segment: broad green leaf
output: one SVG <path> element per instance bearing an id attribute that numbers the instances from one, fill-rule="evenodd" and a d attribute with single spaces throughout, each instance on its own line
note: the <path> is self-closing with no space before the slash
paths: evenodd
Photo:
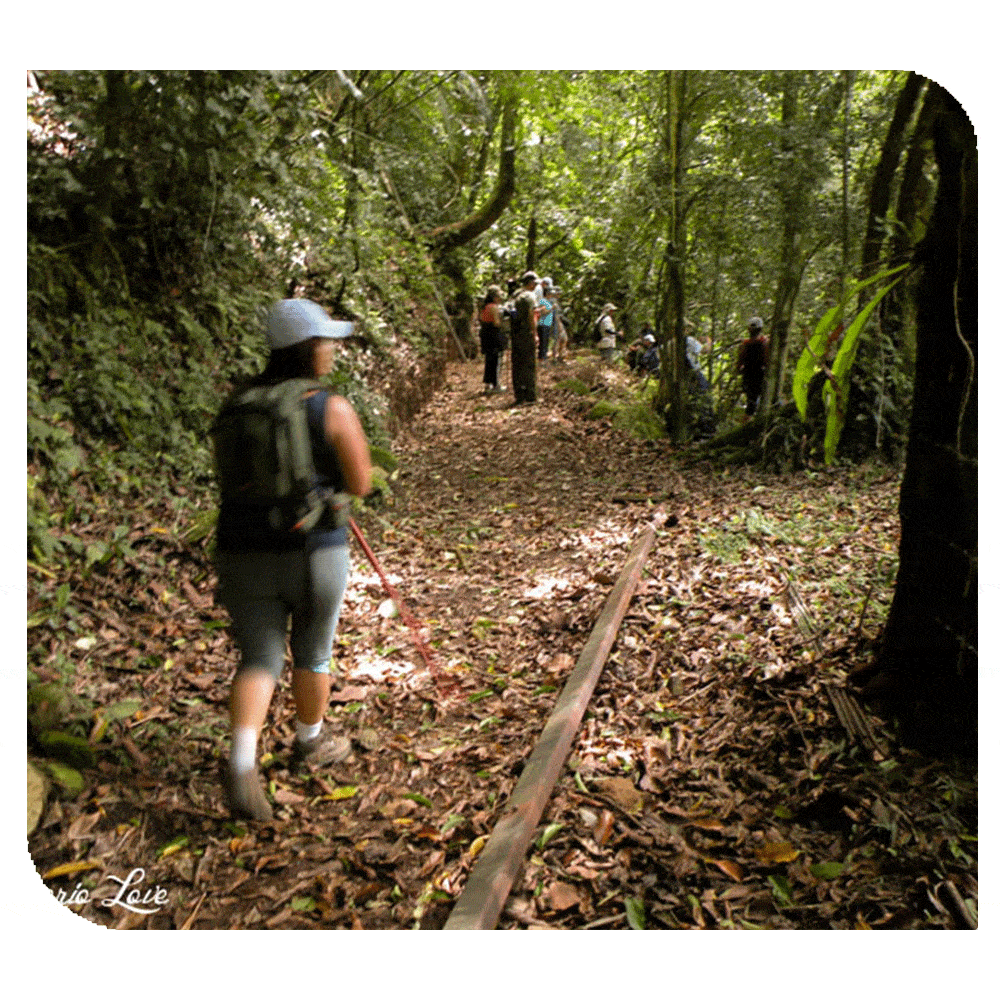
<path id="1" fill-rule="evenodd" d="M 426 797 L 418 793 L 404 793 L 403 798 L 407 798 L 423 806 L 431 808 L 433 807 L 433 802 Z"/>
<path id="2" fill-rule="evenodd" d="M 625 901 L 625 908 L 627 920 L 631 929 L 636 930 L 642 930 L 646 929 L 645 907 L 643 901 L 637 898 L 629 897 Z"/>
<path id="3" fill-rule="evenodd" d="M 315 901 L 312 897 L 304 896 L 295 896 L 291 902 L 291 909 L 296 912 L 307 912 L 315 910 L 317 905 Z"/>
<path id="4" fill-rule="evenodd" d="M 797 364 L 793 379 L 793 394 L 800 416 L 805 420 L 808 384 L 819 367 L 819 363 L 826 352 L 827 340 L 835 324 L 842 319 L 844 305 L 840 303 L 832 308 L 821 318 Z M 851 299 L 862 289 L 869 285 L 883 280 L 903 270 L 907 265 L 902 266 L 880 272 L 863 281 L 851 283 L 844 296 L 844 301 Z"/>
<path id="5" fill-rule="evenodd" d="M 785 876 L 779 875 L 769 875 L 768 882 L 771 886 L 774 899 L 779 906 L 786 906 L 791 905 L 791 890 L 789 881 Z"/>
<path id="6" fill-rule="evenodd" d="M 85 784 L 83 777 L 78 771 L 71 767 L 55 761 L 46 761 L 44 766 L 49 774 L 65 793 L 72 797 L 82 793 Z"/>
<path id="7" fill-rule="evenodd" d="M 108 719 L 118 721 L 124 720 L 137 712 L 141 709 L 142 705 L 139 700 L 131 699 L 116 702 L 102 709 L 103 713 Z"/>
<path id="8" fill-rule="evenodd" d="M 842 863 L 832 862 L 823 862 L 811 865 L 810 870 L 811 874 L 818 878 L 826 880 L 832 880 L 837 878 L 842 873 L 844 866 Z"/>
<path id="9" fill-rule="evenodd" d="M 324 799 L 337 801 L 354 797 L 358 791 L 357 786 L 341 786 L 336 788 L 330 793 L 324 796 Z"/>
<path id="10" fill-rule="evenodd" d="M 189 843 L 189 839 L 187 835 L 180 835 L 159 849 L 156 854 L 158 858 L 170 856 L 180 850 Z"/>
<path id="11" fill-rule="evenodd" d="M 87 545 L 85 552 L 85 562 L 88 567 L 93 564 L 102 562 L 110 555 L 110 551 L 107 545 L 101 542 L 95 542 Z"/>
<path id="12" fill-rule="evenodd" d="M 563 824 L 557 823 L 552 823 L 547 826 L 538 840 L 538 850 L 544 849 L 554 836 L 563 829 Z"/>
<path id="13" fill-rule="evenodd" d="M 802 420 L 806 417 L 807 394 L 808 385 L 816 371 L 818 371 L 824 354 L 829 330 L 842 313 L 842 306 L 838 305 L 829 310 L 819 322 L 797 364 L 793 379 L 793 397 Z"/>
<path id="14" fill-rule="evenodd" d="M 824 394 L 828 401 L 827 416 L 827 427 L 824 445 L 824 456 L 826 463 L 830 464 L 833 460 L 846 417 L 848 386 L 846 380 L 856 354 L 859 334 L 880 301 L 901 278 L 897 279 L 879 291 L 852 322 L 845 335 L 832 368 L 832 385 L 828 381 Z"/>

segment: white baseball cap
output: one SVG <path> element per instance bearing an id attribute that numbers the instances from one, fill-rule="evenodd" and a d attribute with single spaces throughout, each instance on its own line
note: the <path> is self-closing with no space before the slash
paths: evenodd
<path id="1" fill-rule="evenodd" d="M 341 339 L 350 336 L 353 330 L 353 322 L 332 320 L 324 309 L 316 302 L 306 299 L 285 299 L 276 303 L 269 312 L 267 323 L 267 334 L 272 348 L 277 349 L 284 348 L 317 337 Z"/>

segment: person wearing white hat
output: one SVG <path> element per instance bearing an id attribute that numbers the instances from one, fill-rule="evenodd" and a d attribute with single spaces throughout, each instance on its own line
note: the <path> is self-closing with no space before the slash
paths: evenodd
<path id="1" fill-rule="evenodd" d="M 596 324 L 597 331 L 600 338 L 597 346 L 601 357 L 604 361 L 609 362 L 613 360 L 617 334 L 612 315 L 616 310 L 616 306 L 609 302 L 604 305 L 601 315 Z"/>
<path id="2" fill-rule="evenodd" d="M 332 497 L 363 496 L 371 489 L 371 464 L 367 440 L 356 412 L 346 399 L 329 391 L 316 381 L 332 372 L 335 340 L 351 335 L 352 323 L 332 320 L 318 303 L 302 299 L 285 299 L 272 306 L 266 328 L 271 351 L 265 369 L 229 398 L 213 428 L 221 502 L 217 531 L 217 562 L 220 600 L 229 613 L 241 660 L 230 692 L 231 750 L 222 778 L 231 814 L 267 822 L 273 814 L 257 773 L 257 747 L 274 690 L 284 665 L 288 623 L 291 618 L 292 687 L 296 716 L 293 758 L 318 764 L 346 759 L 351 753 L 350 740 L 333 734 L 323 722 L 331 688 L 330 665 L 333 642 L 350 565 L 346 517 L 335 513 Z M 309 496 L 324 497 L 315 520 L 308 529 L 286 523 L 279 505 L 250 501 L 228 484 L 260 474 L 265 448 L 247 434 L 242 415 L 224 422 L 224 415 L 245 412 L 246 400 L 274 399 L 281 393 L 304 410 L 314 477 Z M 299 437 L 305 449 L 306 430 Z"/>

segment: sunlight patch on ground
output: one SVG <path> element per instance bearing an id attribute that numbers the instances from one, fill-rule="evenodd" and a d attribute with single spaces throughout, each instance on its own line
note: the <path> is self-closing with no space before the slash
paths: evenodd
<path id="1" fill-rule="evenodd" d="M 384 590 L 381 578 L 373 570 L 367 573 L 363 572 L 360 565 L 352 560 L 353 564 L 351 570 L 347 591 L 349 595 L 356 599 L 363 593 L 370 593 L 372 588 L 380 592 Z M 393 586 L 398 586 L 402 582 L 402 578 L 398 574 L 386 573 L 386 577 Z"/>
<path id="2" fill-rule="evenodd" d="M 377 655 L 361 652 L 356 658 L 355 662 L 349 673 L 350 678 L 367 677 L 377 681 L 383 681 L 391 677 L 400 677 L 405 676 L 414 670 L 414 665 L 405 661 L 401 662 L 391 661 Z"/>
<path id="3" fill-rule="evenodd" d="M 607 531 L 599 529 L 594 529 L 580 533 L 574 538 L 568 539 L 569 547 L 578 548 L 588 552 L 605 552 L 615 546 L 628 545 L 631 540 L 629 533 L 618 531 Z"/>
<path id="4" fill-rule="evenodd" d="M 635 766 L 635 751 L 622 740 L 604 735 L 595 737 L 578 737 L 578 756 L 584 771 L 594 768 L 597 763 L 602 764 L 601 771 L 607 765 L 617 766 L 627 773 Z"/>
<path id="5" fill-rule="evenodd" d="M 755 581 L 749 580 L 737 583 L 734 588 L 738 592 L 760 599 L 771 599 L 774 595 L 774 586 L 773 581 Z"/>
<path id="6" fill-rule="evenodd" d="M 524 593 L 523 598 L 527 600 L 543 600 L 551 597 L 556 594 L 575 589 L 578 585 L 563 576 L 544 576 L 530 589 Z"/>

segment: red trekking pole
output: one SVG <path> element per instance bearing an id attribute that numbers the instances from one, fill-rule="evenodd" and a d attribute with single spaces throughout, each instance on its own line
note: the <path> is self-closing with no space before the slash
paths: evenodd
<path id="1" fill-rule="evenodd" d="M 351 518 L 349 522 L 353 533 L 369 561 L 379 576 L 388 595 L 394 602 L 404 623 L 410 628 L 414 643 L 435 680 L 441 694 L 447 693 L 441 689 L 441 675 L 436 666 L 431 652 L 420 632 L 421 623 L 410 614 L 397 590 L 389 581 L 378 560 L 356 522 Z M 454 685 L 449 681 L 448 688 Z"/>

